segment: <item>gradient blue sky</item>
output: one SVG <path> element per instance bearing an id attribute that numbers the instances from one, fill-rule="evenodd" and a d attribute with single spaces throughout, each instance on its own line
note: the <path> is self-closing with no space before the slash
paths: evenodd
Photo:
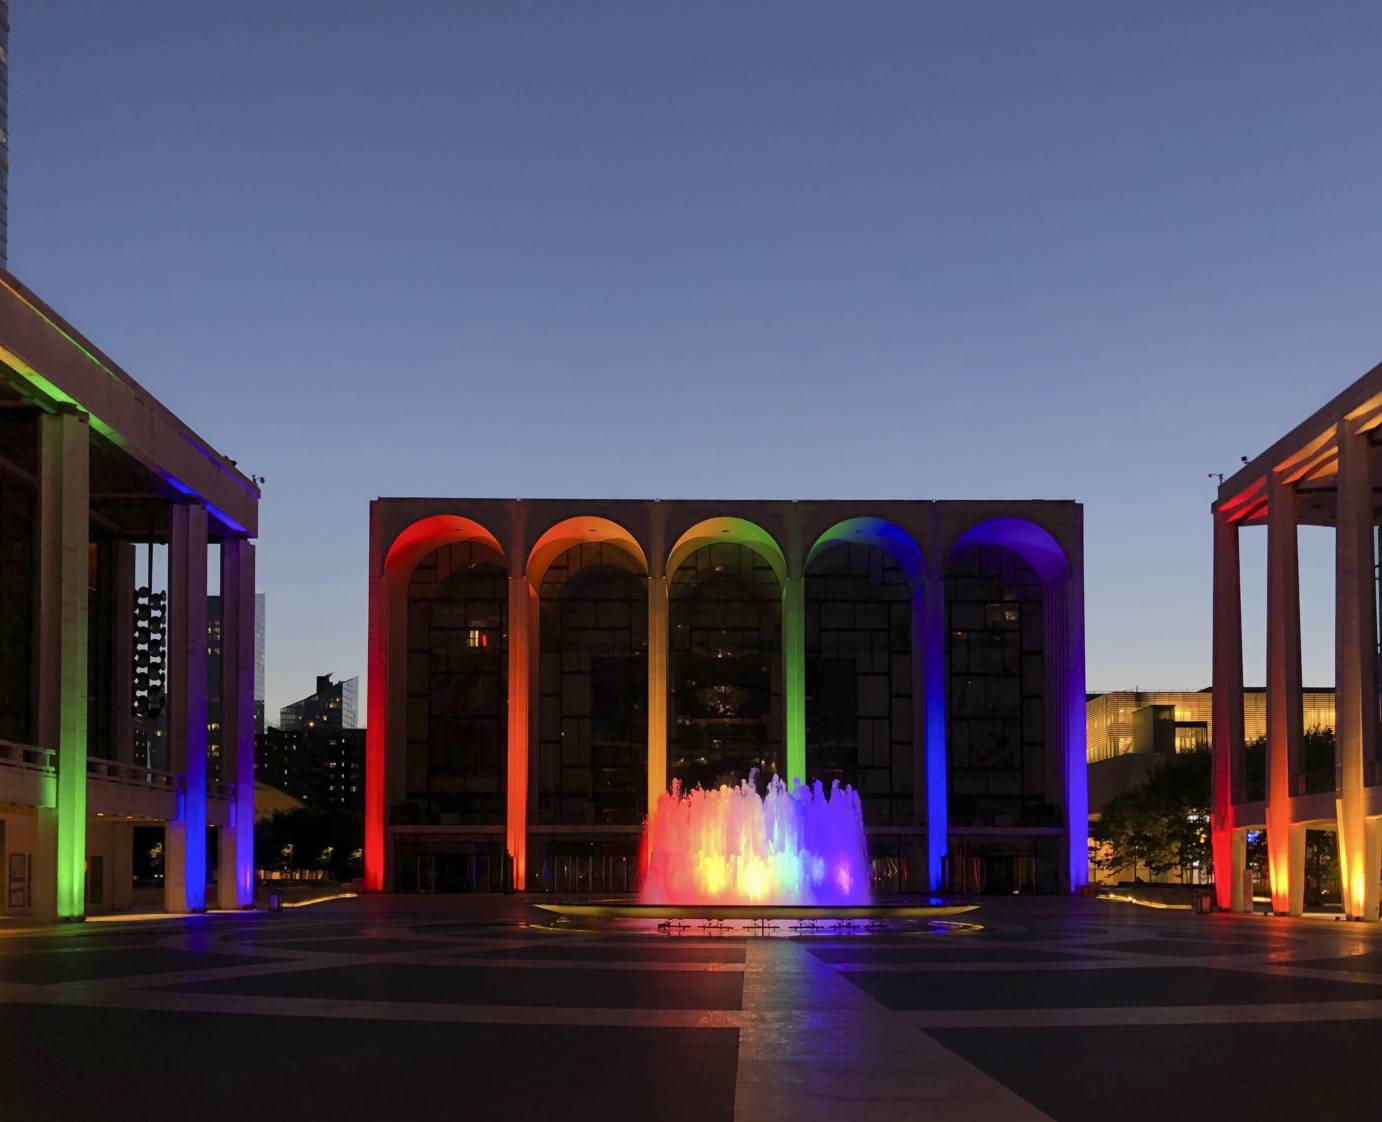
<path id="1" fill-rule="evenodd" d="M 310 691 L 314 673 L 364 674 L 367 501 L 379 495 L 1075 498 L 1085 502 L 1090 688 L 1198 686 L 1209 682 L 1210 471 L 1232 471 L 1381 358 L 1382 8 L 1375 4 L 601 3 L 16 0 L 12 7 L 10 267 L 218 447 L 266 478 L 259 585 L 269 595 L 269 711 Z M 1327 532 L 1302 533 L 1306 680 L 1332 681 L 1332 573 Z M 1262 533 L 1245 551 L 1248 679 L 1262 680 Z"/>

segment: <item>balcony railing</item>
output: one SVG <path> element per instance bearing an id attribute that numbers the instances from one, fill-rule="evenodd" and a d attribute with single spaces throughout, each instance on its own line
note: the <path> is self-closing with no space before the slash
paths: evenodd
<path id="1" fill-rule="evenodd" d="M 229 784 L 208 777 L 207 786 L 207 797 L 229 801 L 234 798 L 235 784 Z"/>
<path id="2" fill-rule="evenodd" d="M 0 766 L 8 767 L 47 774 L 56 774 L 56 752 L 52 749 L 17 743 L 0 739 Z"/>
<path id="3" fill-rule="evenodd" d="M 177 792 L 181 785 L 181 775 L 139 765 L 101 758 L 88 757 L 87 765 L 88 775 L 125 785 Z"/>

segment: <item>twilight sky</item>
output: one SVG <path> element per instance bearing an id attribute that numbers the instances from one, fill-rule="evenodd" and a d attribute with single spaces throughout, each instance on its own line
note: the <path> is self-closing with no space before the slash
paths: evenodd
<path id="1" fill-rule="evenodd" d="M 11 9 L 10 268 L 244 470 L 264 475 L 259 587 L 268 594 L 268 710 L 310 692 L 315 673 L 365 674 L 367 502 L 378 495 L 1073 498 L 1085 503 L 1090 689 L 1208 685 L 1211 471 L 1232 471 L 1381 359 L 1382 7 L 1372 3 L 658 3 L 376 0 L 16 0 Z M 1306 684 L 1332 682 L 1332 564 L 1328 531 L 1301 532 Z M 1265 531 L 1244 543 L 1247 679 L 1262 681 Z"/>

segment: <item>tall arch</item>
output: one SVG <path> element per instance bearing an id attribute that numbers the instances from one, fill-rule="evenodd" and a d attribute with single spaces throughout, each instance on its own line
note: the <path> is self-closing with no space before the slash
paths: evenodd
<path id="1" fill-rule="evenodd" d="M 504 552 L 496 536 L 477 521 L 457 515 L 435 515 L 412 523 L 395 536 L 370 576 L 364 878 L 366 890 L 383 891 L 390 863 L 386 848 L 387 809 L 392 795 L 399 798 L 406 786 L 407 682 L 407 590 L 419 562 L 431 552 L 454 543 L 475 543 L 489 549 L 502 559 Z"/>
<path id="2" fill-rule="evenodd" d="M 544 534 L 529 557 L 529 577 L 537 589 L 536 664 L 536 749 L 532 785 L 529 889 L 563 892 L 631 891 L 636 879 L 638 843 L 647 806 L 648 579 L 642 550 L 627 531 L 604 519 L 570 519 Z"/>
<path id="3" fill-rule="evenodd" d="M 687 530 L 674 545 L 667 560 L 669 741 L 668 774 L 688 784 L 711 786 L 744 778 L 749 770 L 758 767 L 765 783 L 771 772 L 785 772 L 783 687 L 785 682 L 787 564 L 780 547 L 764 529 L 742 518 L 725 517 L 704 520 Z"/>
<path id="4" fill-rule="evenodd" d="M 918 756 L 922 751 L 916 670 L 920 652 L 914 652 L 919 585 L 924 569 L 920 549 L 905 530 L 880 518 L 855 518 L 842 521 L 821 535 L 808 553 L 805 569 L 806 778 L 847 783 L 859 791 L 875 857 L 894 861 L 900 877 L 893 891 L 909 888 L 900 875 L 915 860 L 910 839 L 886 828 L 917 826 L 919 804 L 925 799 L 918 780 Z"/>
<path id="5" fill-rule="evenodd" d="M 1049 531 L 1026 518 L 998 517 L 979 522 L 958 535 L 947 552 L 945 570 L 946 680 L 944 694 L 950 814 L 972 830 L 1027 827 L 1039 878 L 1045 876 L 1048 887 L 1075 888 L 1087 881 L 1087 802 L 1085 774 L 1083 621 L 1080 583 L 1064 550 Z M 1040 831 L 1052 831 L 1063 823 L 1059 855 Z M 993 857 L 992 868 L 1005 868 L 1005 858 Z"/>

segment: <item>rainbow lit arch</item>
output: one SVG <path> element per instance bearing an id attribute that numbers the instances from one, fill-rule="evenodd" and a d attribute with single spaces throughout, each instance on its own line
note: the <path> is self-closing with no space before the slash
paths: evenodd
<path id="1" fill-rule="evenodd" d="M 405 708 L 401 701 L 403 683 L 389 682 L 390 661 L 402 668 L 406 659 L 392 659 L 384 638 L 392 635 L 394 645 L 406 644 L 406 627 L 388 625 L 389 618 L 402 621 L 406 616 L 407 585 L 420 560 L 440 547 L 461 542 L 473 542 L 487 546 L 502 557 L 507 556 L 495 535 L 473 519 L 452 515 L 435 515 L 410 524 L 394 538 L 384 560 L 382 581 L 371 581 L 368 665 L 368 707 L 366 743 L 366 773 L 364 886 L 367 891 L 384 890 L 385 855 L 385 828 L 388 784 L 386 770 L 386 721 L 403 719 Z M 390 692 L 400 695 L 400 704 L 389 705 Z"/>
<path id="2" fill-rule="evenodd" d="M 667 559 L 666 574 L 669 581 L 681 565 L 699 549 L 721 542 L 731 542 L 750 549 L 768 564 L 777 578 L 782 592 L 781 614 L 782 626 L 781 642 L 785 712 L 785 745 L 787 782 L 805 781 L 805 671 L 803 651 L 805 630 L 803 584 L 798 574 L 793 580 L 782 547 L 769 532 L 754 522 L 734 516 L 719 516 L 700 521 L 685 531 L 674 544 Z"/>
<path id="3" fill-rule="evenodd" d="M 540 588 L 548 569 L 559 557 L 570 549 L 583 544 L 597 543 L 617 546 L 636 560 L 645 575 L 649 572 L 645 552 L 631 532 L 620 524 L 606 518 L 595 516 L 575 516 L 563 520 L 550 527 L 537 539 L 528 556 L 526 572 L 534 588 Z"/>
<path id="4" fill-rule="evenodd" d="M 818 537 L 807 555 L 806 572 L 818 557 L 836 545 L 859 543 L 884 551 L 903 570 L 912 586 L 912 654 L 914 667 L 944 665 L 943 631 L 925 628 L 925 581 L 928 574 L 924 554 L 912 535 L 898 524 L 879 517 L 853 517 L 834 524 Z M 924 699 L 920 704 L 923 729 L 928 866 L 929 884 L 937 888 L 941 882 L 942 857 L 946 851 L 948 822 L 946 758 L 943 748 L 945 742 L 944 671 L 926 677 Z M 933 725 L 934 696 L 939 689 L 938 723 Z M 916 646 L 930 641 L 935 650 L 919 651 Z M 929 610 L 944 610 L 939 600 Z M 939 643 L 932 639 L 933 634 L 940 638 Z"/>
<path id="5" fill-rule="evenodd" d="M 863 544 L 879 549 L 888 554 L 903 570 L 914 588 L 920 585 L 926 573 L 923 553 L 909 532 L 891 521 L 876 517 L 854 517 L 836 523 L 819 536 L 808 552 L 806 563 L 806 570 L 824 552 L 833 546 L 852 543 Z"/>
<path id="6" fill-rule="evenodd" d="M 1065 780 L 1069 875 L 1072 891 L 1088 882 L 1088 807 L 1085 732 L 1085 702 L 1083 604 L 1066 554 L 1050 531 L 1025 518 L 997 517 L 978 522 L 957 537 L 946 552 L 947 563 L 958 551 L 975 546 L 995 546 L 1013 551 L 1034 570 L 1043 590 L 1047 687 L 1046 695 L 1053 710 L 1050 720 L 1054 731 L 1065 742 Z M 945 727 L 944 694 L 945 660 L 927 661 L 927 724 L 939 720 L 942 731 Z"/>
<path id="7" fill-rule="evenodd" d="M 666 575 L 670 578 L 691 555 L 705 546 L 727 541 L 747 547 L 756 553 L 772 568 L 780 583 L 787 584 L 788 566 L 780 545 L 767 530 L 755 523 L 739 517 L 722 516 L 706 519 L 693 525 L 680 536 L 670 551 L 666 565 Z"/>

